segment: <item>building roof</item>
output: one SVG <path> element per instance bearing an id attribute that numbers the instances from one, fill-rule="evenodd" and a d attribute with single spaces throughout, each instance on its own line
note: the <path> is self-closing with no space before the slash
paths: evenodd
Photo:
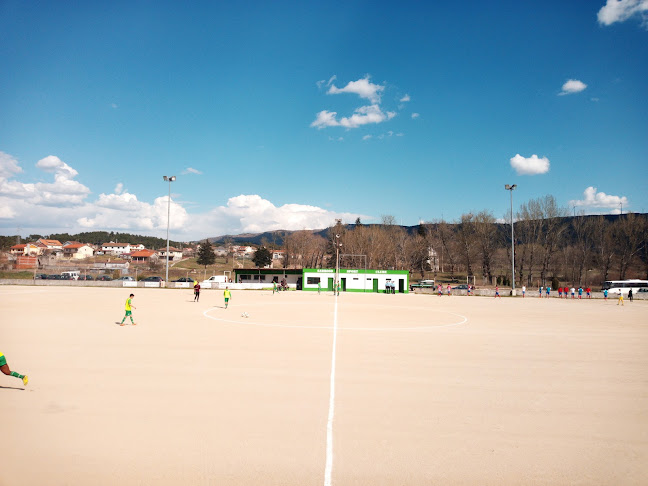
<path id="1" fill-rule="evenodd" d="M 62 246 L 61 242 L 57 240 L 43 239 L 41 239 L 37 241 L 49 247 L 50 246 Z"/>
<path id="2" fill-rule="evenodd" d="M 64 249 L 77 249 L 85 246 L 89 246 L 88 244 L 78 243 L 72 243 L 74 244 L 69 244 L 65 246 L 64 245 Z"/>
<path id="3" fill-rule="evenodd" d="M 18 245 L 14 245 L 9 249 L 24 249 L 26 246 L 26 244 L 16 244 Z"/>
<path id="4" fill-rule="evenodd" d="M 156 252 L 152 250 L 143 249 L 145 250 L 141 250 L 131 253 L 131 257 L 143 257 L 145 258 L 150 257 L 156 254 Z"/>
<path id="5" fill-rule="evenodd" d="M 110 242 L 108 243 L 103 243 L 102 246 L 123 247 L 132 246 L 128 243 L 118 243 Z"/>

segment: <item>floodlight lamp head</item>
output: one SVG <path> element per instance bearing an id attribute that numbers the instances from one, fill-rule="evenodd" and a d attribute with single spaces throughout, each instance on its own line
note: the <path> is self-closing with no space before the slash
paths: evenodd
<path id="1" fill-rule="evenodd" d="M 172 176 L 168 179 L 171 181 L 175 181 L 176 180 L 176 176 Z M 513 187 L 515 187 L 514 185 Z"/>
<path id="2" fill-rule="evenodd" d="M 163 180 L 166 181 L 168 181 L 168 177 L 167 176 L 163 176 Z"/>
<path id="3" fill-rule="evenodd" d="M 511 188 L 512 187 L 508 184 L 505 185 L 505 190 L 510 190 Z"/>
<path id="4" fill-rule="evenodd" d="M 510 187 L 512 191 L 513 190 L 517 187 L 517 186 L 518 185 L 514 184 Z M 175 180 L 175 177 L 174 178 Z"/>

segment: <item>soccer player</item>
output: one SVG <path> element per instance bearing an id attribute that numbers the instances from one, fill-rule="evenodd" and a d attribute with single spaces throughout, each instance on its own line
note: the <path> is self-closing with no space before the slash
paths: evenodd
<path id="1" fill-rule="evenodd" d="M 522 294 L 523 298 L 525 298 L 526 288 L 525 286 L 522 286 Z"/>
<path id="2" fill-rule="evenodd" d="M 442 288 L 441 284 L 438 284 L 437 290 L 438 292 L 438 296 L 441 297 L 442 295 Z"/>
<path id="3" fill-rule="evenodd" d="M 573 286 L 571 289 L 571 298 L 574 299 L 575 297 L 575 289 Z"/>
<path id="4" fill-rule="evenodd" d="M 608 291 L 609 290 L 605 289 L 603 291 L 604 296 L 604 300 L 606 300 L 607 302 L 608 296 Z"/>
<path id="5" fill-rule="evenodd" d="M 199 302 L 200 292 L 201 288 L 199 283 L 196 281 L 194 281 L 194 302 Z"/>
<path id="6" fill-rule="evenodd" d="M 546 297 L 549 298 L 550 296 L 551 287 L 547 286 L 546 291 Z"/>
<path id="7" fill-rule="evenodd" d="M 559 286 L 558 291 L 559 298 L 562 298 L 562 293 L 563 289 L 564 288 L 560 287 Z"/>
<path id="8" fill-rule="evenodd" d="M 273 280 L 273 296 L 277 291 L 277 284 L 275 280 Z"/>
<path id="9" fill-rule="evenodd" d="M 131 317 L 130 318 L 132 325 L 136 325 L 136 324 L 133 319 L 132 313 L 132 309 L 136 309 L 136 308 L 132 303 L 132 299 L 134 298 L 134 294 L 131 293 L 125 304 L 125 314 L 120 324 L 122 326 L 124 326 L 124 322 L 126 318 L 127 317 Z"/>
<path id="10" fill-rule="evenodd" d="M 583 291 L 582 287 L 579 286 L 578 291 L 578 298 L 579 300 L 582 299 L 582 295 Z"/>
<path id="11" fill-rule="evenodd" d="M 28 385 L 28 376 L 20 374 L 14 371 L 11 371 L 7 363 L 5 356 L 0 351 L 0 369 L 5 375 L 12 376 L 18 378 L 22 380 L 24 385 Z"/>
<path id="12" fill-rule="evenodd" d="M 617 305 L 622 304 L 620 305 L 624 305 L 623 292 L 619 291 L 619 294 L 618 301 Z"/>
<path id="13" fill-rule="evenodd" d="M 539 298 L 542 298 L 543 286 L 540 286 L 539 289 Z"/>
<path id="14" fill-rule="evenodd" d="M 321 281 L 318 281 L 318 295 L 322 294 L 321 293 Z"/>
<path id="15" fill-rule="evenodd" d="M 451 294 L 451 287 L 449 283 L 447 286 L 447 295 L 450 296 Z"/>
<path id="16" fill-rule="evenodd" d="M 499 297 L 501 298 L 500 294 L 499 293 L 499 288 L 500 287 L 496 286 L 495 291 L 495 296 L 494 296 L 495 298 Z"/>
<path id="17" fill-rule="evenodd" d="M 229 300 L 231 299 L 231 293 L 228 286 L 226 286 L 224 293 L 225 309 L 227 309 Z"/>
<path id="18" fill-rule="evenodd" d="M 584 290 L 586 290 L 587 298 L 590 299 L 591 299 L 591 289 L 592 288 L 588 287 Z"/>

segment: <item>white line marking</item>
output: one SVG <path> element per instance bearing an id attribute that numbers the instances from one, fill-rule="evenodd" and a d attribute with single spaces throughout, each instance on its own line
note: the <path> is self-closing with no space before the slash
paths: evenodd
<path id="1" fill-rule="evenodd" d="M 337 323 L 338 319 L 338 300 L 336 296 L 334 312 L 333 339 L 330 384 L 330 391 L 329 408 L 327 426 L 327 436 L 326 459 L 325 477 L 324 484 L 326 486 L 331 486 L 331 481 L 333 454 L 333 425 L 335 398 L 335 382 L 336 360 Z"/>

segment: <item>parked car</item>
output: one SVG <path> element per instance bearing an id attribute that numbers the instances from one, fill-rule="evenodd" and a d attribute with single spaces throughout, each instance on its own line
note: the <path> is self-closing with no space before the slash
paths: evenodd
<path id="1" fill-rule="evenodd" d="M 102 275 L 96 278 L 97 281 L 111 281 L 113 280 L 111 276 L 107 275 Z"/>
<path id="2" fill-rule="evenodd" d="M 468 285 L 466 284 L 462 284 L 451 288 L 454 290 L 466 290 L 468 289 Z"/>
<path id="3" fill-rule="evenodd" d="M 124 281 L 135 281 L 135 278 L 131 276 L 123 276 L 118 278 L 115 280 Z"/>
<path id="4" fill-rule="evenodd" d="M 182 278 L 177 279 L 172 282 L 193 282 L 194 280 L 194 279 L 186 277 L 182 277 Z"/>
<path id="5" fill-rule="evenodd" d="M 141 280 L 144 282 L 162 282 L 165 280 L 161 277 L 157 276 L 150 276 L 143 279 Z"/>
<path id="6" fill-rule="evenodd" d="M 80 275 L 78 279 L 79 280 L 93 280 L 93 279 L 92 275 Z"/>
<path id="7" fill-rule="evenodd" d="M 48 277 L 48 275 L 46 274 L 36 274 L 34 278 L 37 279 L 47 279 Z"/>
<path id="8" fill-rule="evenodd" d="M 53 274 L 51 275 L 47 275 L 47 279 L 50 280 L 62 280 L 62 276 L 57 274 Z"/>

